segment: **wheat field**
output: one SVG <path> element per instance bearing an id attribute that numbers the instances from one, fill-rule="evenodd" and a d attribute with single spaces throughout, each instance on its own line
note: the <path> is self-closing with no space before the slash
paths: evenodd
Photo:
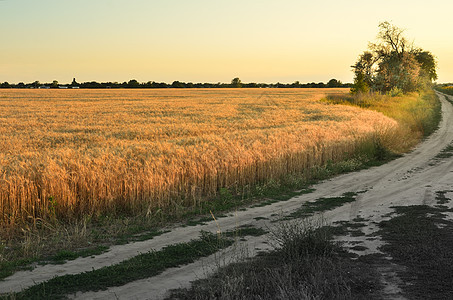
<path id="1" fill-rule="evenodd" d="M 361 143 L 396 127 L 396 122 L 380 113 L 355 107 L 329 104 L 319 100 L 329 95 L 346 95 L 348 89 L 185 89 L 141 90 L 0 90 L 0 225 L 8 227 L 38 220 L 69 219 L 122 212 L 137 214 L 170 207 L 192 207 L 215 196 L 221 188 L 236 189 L 288 174 L 303 172 L 313 166 L 340 160 L 355 152 Z"/>

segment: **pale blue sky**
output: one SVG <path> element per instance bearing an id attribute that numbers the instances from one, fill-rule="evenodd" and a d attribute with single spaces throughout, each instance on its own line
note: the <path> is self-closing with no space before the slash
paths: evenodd
<path id="1" fill-rule="evenodd" d="M 0 0 L 0 32 L 2 39 L 0 51 L 0 82 L 36 81 L 47 82 L 54 80 L 65 83 L 76 77 L 78 81 L 124 81 L 134 78 L 140 81 L 158 81 L 227 82 L 238 75 L 244 82 L 295 82 L 327 81 L 333 77 L 349 83 L 353 77 L 350 67 L 369 42 L 375 38 L 379 22 L 387 20 L 406 29 L 406 35 L 419 46 L 432 52 L 439 60 L 439 82 L 453 81 L 453 1 L 369 1 L 347 0 L 339 1 L 251 0 L 233 1 L 197 0 L 72 0 Z"/>

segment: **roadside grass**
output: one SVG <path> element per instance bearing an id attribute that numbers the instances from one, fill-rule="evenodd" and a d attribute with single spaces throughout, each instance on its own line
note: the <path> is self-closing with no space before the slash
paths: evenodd
<path id="1" fill-rule="evenodd" d="M 382 236 L 383 241 L 387 243 L 379 249 L 390 255 L 394 263 L 406 267 L 397 274 L 406 284 L 401 287 L 408 299 L 453 299 L 453 251 L 453 221 L 445 219 L 444 213 L 453 211 L 445 206 L 432 207 L 428 206 L 410 206 L 406 207 L 394 207 L 397 215 L 388 221 L 381 222 L 378 234 Z M 438 204 L 444 203 L 450 199 L 438 198 Z"/>
<path id="2" fill-rule="evenodd" d="M 286 220 L 297 218 L 302 218 L 310 216 L 318 212 L 322 212 L 334 209 L 348 203 L 355 201 L 356 197 L 358 193 L 352 192 L 348 192 L 338 197 L 331 197 L 319 198 L 312 202 L 307 202 L 302 205 L 301 208 L 295 211 L 284 218 Z"/>
<path id="3" fill-rule="evenodd" d="M 401 140 L 390 134 L 383 138 L 376 137 L 373 141 L 364 142 L 358 152 L 347 154 L 345 160 L 333 162 L 329 160 L 323 165 L 310 168 L 301 173 L 290 174 L 253 185 L 244 186 L 239 189 L 221 188 L 217 196 L 192 208 L 176 207 L 172 211 L 161 209 L 134 216 L 102 215 L 95 218 L 87 218 L 79 222 L 66 224 L 60 222 L 56 224 L 41 222 L 32 227 L 26 227 L 13 238 L 8 240 L 0 240 L 0 280 L 20 269 L 29 268 L 30 262 L 43 261 L 61 251 L 77 253 L 86 249 L 95 249 L 99 245 L 106 246 L 150 239 L 164 231 L 159 230 L 169 224 L 181 223 L 190 226 L 202 224 L 212 220 L 209 214 L 211 211 L 219 218 L 226 212 L 234 210 L 245 210 L 250 206 L 264 206 L 312 191 L 310 185 L 337 175 L 379 165 L 397 157 L 399 153 L 409 150 L 422 136 L 434 131 L 440 119 L 440 106 L 433 92 L 419 96 L 388 98 L 375 95 L 359 100 L 343 96 L 342 100 L 330 98 L 329 102 L 360 106 L 380 111 L 387 115 L 396 119 L 404 130 L 405 139 Z M 305 208 L 312 211 L 315 207 Z M 401 146 L 394 146 L 400 142 Z"/>
<path id="4" fill-rule="evenodd" d="M 98 255 L 108 251 L 110 244 L 125 244 L 130 242 L 141 241 L 151 239 L 168 231 L 159 230 L 153 229 L 148 231 L 144 223 L 139 224 L 143 226 L 131 226 L 124 229 L 116 231 L 118 227 L 118 223 L 112 222 L 112 227 L 102 226 L 98 226 L 90 228 L 90 233 L 86 232 L 80 235 L 70 234 L 62 235 L 53 231 L 43 230 L 40 234 L 30 235 L 26 246 L 14 244 L 10 248 L 1 242 L 0 249 L 0 280 L 9 276 L 20 270 L 32 270 L 36 265 L 55 264 L 62 264 L 69 260 L 73 260 L 78 258 Z M 45 232 L 50 233 L 48 238 L 45 237 Z"/>
<path id="5" fill-rule="evenodd" d="M 354 299 L 377 298 L 374 293 L 381 288 L 378 273 L 365 262 L 355 258 L 341 248 L 339 243 L 333 241 L 329 227 L 320 227 L 306 220 L 297 220 L 297 222 L 285 223 L 271 232 L 272 238 L 275 242 L 275 250 L 269 253 L 264 253 L 247 261 L 230 265 L 219 269 L 212 277 L 194 282 L 191 288 L 174 290 L 167 299 L 331 299 Z"/>
<path id="6" fill-rule="evenodd" d="M 54 256 L 45 258 L 31 258 L 19 260 L 5 261 L 0 262 L 0 280 L 7 277 L 11 275 L 15 272 L 19 270 L 30 270 L 34 268 L 30 265 L 33 263 L 36 263 L 40 265 L 49 264 L 62 264 L 70 260 L 73 260 L 80 257 L 87 257 L 101 254 L 107 251 L 109 247 L 102 245 L 95 245 L 93 248 L 83 249 L 75 251 L 67 250 L 63 249 L 58 251 Z"/>
<path id="7" fill-rule="evenodd" d="M 247 236 L 260 236 L 268 233 L 268 231 L 264 230 L 265 229 L 255 227 L 251 225 L 242 225 L 244 226 L 239 226 L 239 227 L 232 231 L 228 231 L 224 233 L 224 236 L 227 237 L 241 238 Z"/>
<path id="8" fill-rule="evenodd" d="M 36 260 L 32 258 L 25 258 L 23 259 L 19 259 L 8 261 L 4 261 L 0 262 L 0 279 L 6 278 L 7 277 L 13 274 L 17 271 L 22 270 L 31 270 L 32 268 L 31 264 Z"/>
<path id="9" fill-rule="evenodd" d="M 441 105 L 434 91 L 430 91 L 426 91 L 420 94 L 413 94 L 395 97 L 387 95 L 373 94 L 374 93 L 350 95 L 346 97 L 336 96 L 327 96 L 326 101 L 331 103 L 358 106 L 364 108 L 377 111 L 397 121 L 401 131 L 396 135 L 390 135 L 382 140 L 383 146 L 393 152 L 400 153 L 408 151 L 423 137 L 428 136 L 436 130 L 441 119 Z"/>
<path id="10" fill-rule="evenodd" d="M 73 275 L 66 275 L 57 277 L 45 282 L 31 287 L 19 293 L 6 296 L 14 299 L 59 299 L 77 292 L 96 291 L 105 289 L 109 287 L 120 286 L 133 281 L 158 275 L 168 268 L 189 264 L 202 257 L 206 257 L 232 245 L 235 238 L 242 238 L 246 236 L 259 236 L 267 233 L 265 230 L 249 226 L 245 226 L 233 231 L 229 231 L 223 234 L 217 235 L 206 232 L 201 232 L 201 238 L 189 242 L 166 246 L 161 251 L 152 251 L 140 254 L 120 263 L 91 271 Z"/>
<path id="11" fill-rule="evenodd" d="M 94 248 L 80 250 L 78 251 L 62 250 L 58 251 L 56 255 L 50 258 L 47 261 L 39 262 L 41 264 L 48 262 L 54 264 L 62 264 L 68 261 L 76 259 L 80 257 L 87 257 L 92 256 L 99 255 L 107 251 L 109 247 L 101 245 L 99 245 Z"/>

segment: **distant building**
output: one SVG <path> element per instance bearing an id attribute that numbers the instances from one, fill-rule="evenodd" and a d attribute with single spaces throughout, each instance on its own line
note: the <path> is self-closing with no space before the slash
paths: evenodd
<path id="1" fill-rule="evenodd" d="M 71 85 L 72 86 L 74 87 L 79 85 L 76 80 L 76 78 L 73 78 Z"/>

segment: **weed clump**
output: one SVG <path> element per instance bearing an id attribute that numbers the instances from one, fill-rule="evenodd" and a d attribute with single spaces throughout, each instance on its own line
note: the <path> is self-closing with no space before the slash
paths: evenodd
<path id="1" fill-rule="evenodd" d="M 319 226 L 312 222 L 298 220 L 297 222 L 287 223 L 276 228 L 271 234 L 274 241 L 275 250 L 261 255 L 245 262 L 233 264 L 220 269 L 213 277 L 196 281 L 190 289 L 175 290 L 168 299 L 311 299 L 363 299 L 371 296 L 380 288 L 379 277 L 374 270 L 362 262 L 351 260 L 342 249 L 338 243 L 332 241 L 329 228 Z"/>

